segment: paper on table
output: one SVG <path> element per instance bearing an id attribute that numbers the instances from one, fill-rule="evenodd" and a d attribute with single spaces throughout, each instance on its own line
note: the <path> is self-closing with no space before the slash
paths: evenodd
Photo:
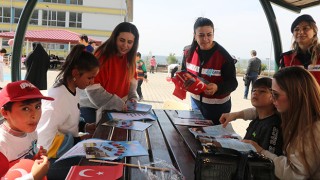
<path id="1" fill-rule="evenodd" d="M 194 126 L 212 126 L 213 124 L 214 123 L 210 120 L 196 119 L 185 119 L 175 118 L 173 119 L 174 123 L 174 124 L 179 125 Z"/>
<path id="2" fill-rule="evenodd" d="M 75 145 L 69 150 L 58 159 L 54 162 L 57 162 L 64 159 L 73 157 L 78 156 L 86 156 L 86 154 L 85 149 L 83 144 L 86 143 L 90 143 L 105 142 L 105 140 L 99 139 L 89 139 L 81 141 Z M 119 156 L 111 158 L 111 160 L 117 159 L 118 157 Z"/>
<path id="3" fill-rule="evenodd" d="M 108 121 L 102 124 L 102 125 L 111 126 L 124 129 L 128 129 L 140 131 L 143 131 L 152 125 L 153 124 L 141 122 L 129 120 L 122 120 L 120 121 Z"/>
<path id="4" fill-rule="evenodd" d="M 246 152 L 247 151 L 251 151 L 251 150 L 256 152 L 256 150 L 253 145 L 246 143 L 240 141 L 236 139 L 224 138 L 218 138 L 214 140 L 219 143 L 220 143 L 219 147 L 234 149 L 240 151 Z M 216 142 L 215 145 L 217 146 Z"/>
<path id="5" fill-rule="evenodd" d="M 129 101 L 126 103 L 128 108 L 128 112 L 148 112 L 152 109 L 152 105 L 140 103 L 134 103 Z"/>
<path id="6" fill-rule="evenodd" d="M 206 119 L 203 116 L 200 111 L 191 111 L 183 110 L 179 110 L 178 112 L 178 116 L 179 118 L 190 119 Z"/>
<path id="7" fill-rule="evenodd" d="M 112 113 L 108 113 L 108 117 L 109 115 L 110 119 L 115 120 L 142 120 L 147 119 L 151 120 L 155 120 L 158 118 L 154 115 L 149 113 L 124 113 L 114 112 L 110 112 Z"/>
<path id="8" fill-rule="evenodd" d="M 222 125 L 210 126 L 205 127 L 189 128 L 189 131 L 197 138 L 201 137 L 210 138 L 235 138 L 241 140 L 242 138 L 241 136 L 236 133 L 233 129 L 231 124 L 228 124 L 226 128 L 223 128 Z"/>

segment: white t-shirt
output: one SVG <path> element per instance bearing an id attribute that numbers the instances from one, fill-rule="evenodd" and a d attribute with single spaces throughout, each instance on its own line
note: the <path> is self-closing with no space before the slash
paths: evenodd
<path id="1" fill-rule="evenodd" d="M 65 134 L 70 133 L 75 137 L 78 137 L 79 132 L 78 128 L 80 115 L 79 104 L 79 90 L 77 89 L 75 95 L 70 92 L 63 84 L 61 86 L 54 88 L 49 89 L 48 94 L 49 97 L 53 97 L 55 100 L 52 101 L 42 100 L 42 113 L 41 118 L 37 127 L 38 137 L 38 146 L 42 146 L 46 149 L 49 150 L 52 143 L 55 137 L 58 132 Z"/>

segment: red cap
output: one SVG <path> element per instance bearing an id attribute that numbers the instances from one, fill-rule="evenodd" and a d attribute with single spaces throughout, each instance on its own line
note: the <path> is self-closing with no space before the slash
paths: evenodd
<path id="1" fill-rule="evenodd" d="M 0 92 L 0 107 L 1 107 L 7 103 L 10 102 L 15 102 L 22 101 L 30 99 L 39 99 L 54 100 L 53 98 L 49 97 L 43 96 L 38 88 L 28 81 L 24 80 L 20 81 L 18 81 L 7 84 Z"/>

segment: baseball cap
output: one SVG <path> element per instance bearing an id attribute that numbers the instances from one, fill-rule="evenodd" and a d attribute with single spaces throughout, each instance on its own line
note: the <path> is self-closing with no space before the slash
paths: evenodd
<path id="1" fill-rule="evenodd" d="M 7 84 L 0 92 L 0 107 L 4 107 L 2 106 L 9 102 L 15 102 L 22 101 L 30 99 L 37 99 L 54 100 L 53 98 L 49 97 L 43 96 L 38 88 L 28 81 L 26 80 L 21 80 L 23 81 L 18 81 Z"/>
<path id="2" fill-rule="evenodd" d="M 312 17 L 313 16 L 311 16 L 307 14 L 303 14 L 305 15 L 302 15 L 296 18 L 294 22 L 292 23 L 291 28 L 291 32 L 293 33 L 294 28 L 299 24 L 304 21 L 309 23 L 310 22 L 316 23 Z"/>

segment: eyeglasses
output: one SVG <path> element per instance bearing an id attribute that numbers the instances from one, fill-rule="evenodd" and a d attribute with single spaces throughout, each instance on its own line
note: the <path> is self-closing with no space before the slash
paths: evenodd
<path id="1" fill-rule="evenodd" d="M 307 32 L 312 28 L 309 26 L 301 26 L 303 27 L 298 27 L 294 28 L 294 32 L 299 33 L 297 32 L 304 31 L 302 32 Z"/>
<path id="2" fill-rule="evenodd" d="M 283 94 L 281 94 L 276 91 L 271 89 L 272 96 L 273 100 L 278 100 L 278 98 Z"/>

